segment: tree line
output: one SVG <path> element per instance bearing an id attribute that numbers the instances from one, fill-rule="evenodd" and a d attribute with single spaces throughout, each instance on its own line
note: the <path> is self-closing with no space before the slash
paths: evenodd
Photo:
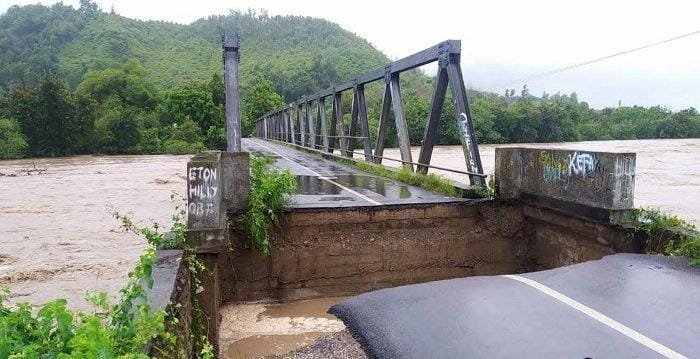
<path id="1" fill-rule="evenodd" d="M 48 73 L 32 85 L 22 82 L 14 83 L 7 92 L 0 91 L 0 158 L 43 157 L 83 154 L 178 154 L 192 153 L 207 149 L 224 149 L 226 144 L 224 83 L 220 74 L 213 74 L 209 81 L 195 82 L 169 90 L 160 90 L 147 80 L 146 71 L 139 61 L 131 59 L 119 67 L 98 71 L 89 71 L 75 90 L 71 90 L 59 75 Z M 473 90 L 468 92 L 477 138 L 480 143 L 555 142 L 621 139 L 675 138 L 700 138 L 700 114 L 693 107 L 675 112 L 660 106 L 648 107 L 640 106 L 592 109 L 574 93 L 532 96 L 525 86 L 518 96 L 510 89 L 503 95 Z M 253 130 L 253 122 L 262 115 L 283 105 L 284 100 L 270 80 L 262 76 L 242 89 L 242 115 L 244 134 L 249 135 Z M 428 112 L 430 81 L 420 84 L 413 75 L 402 93 L 411 144 L 420 145 Z M 449 94 L 442 111 L 438 135 L 440 145 L 459 144 L 459 131 Z M 370 89 L 367 93 L 369 118 L 373 142 L 376 137 L 382 92 Z M 344 96 L 345 127 L 349 126 L 351 96 Z M 390 122 L 387 147 L 398 145 L 392 120 Z M 330 118 L 330 106 L 326 106 L 327 118 Z"/>

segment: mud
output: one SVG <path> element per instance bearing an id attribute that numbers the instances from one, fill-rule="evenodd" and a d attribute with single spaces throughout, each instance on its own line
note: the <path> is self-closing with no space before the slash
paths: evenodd
<path id="1" fill-rule="evenodd" d="M 700 139 L 682 139 L 678 140 L 634 140 L 598 141 L 559 143 L 479 145 L 484 172 L 490 175 L 494 173 L 495 148 L 523 146 L 530 147 L 577 149 L 614 152 L 636 152 L 635 206 L 640 207 L 654 206 L 678 215 L 698 225 L 700 221 L 700 184 L 696 177 L 700 170 Z M 433 165 L 461 170 L 466 170 L 463 154 L 461 146 L 436 146 L 431 161 Z M 467 184 L 469 179 L 464 175 L 437 170 L 430 171 Z M 398 149 L 385 149 L 384 156 L 391 158 L 401 158 Z M 420 147 L 412 147 L 412 154 L 414 161 L 418 158 Z M 392 161 L 385 161 L 385 165 L 398 167 L 400 163 Z"/>
<path id="2" fill-rule="evenodd" d="M 222 317 L 220 332 L 220 356 L 225 359 L 254 358 L 284 354 L 309 344 L 321 336 L 341 331 L 345 328 L 341 321 L 326 312 L 330 306 L 345 299 L 341 297 L 330 297 L 286 303 L 274 304 L 255 303 L 249 304 L 228 304 L 223 306 L 220 312 Z"/>

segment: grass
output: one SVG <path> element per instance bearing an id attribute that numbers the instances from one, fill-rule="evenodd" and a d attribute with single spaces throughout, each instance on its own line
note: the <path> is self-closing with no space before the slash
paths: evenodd
<path id="1" fill-rule="evenodd" d="M 661 254 L 675 256 L 685 256 L 689 258 L 692 265 L 696 266 L 700 266 L 700 235 L 694 225 L 691 224 L 676 216 L 665 213 L 658 209 L 650 208 L 642 208 L 633 210 L 633 218 L 638 224 L 635 231 L 640 231 L 645 233 L 647 237 L 646 252 L 654 254 Z"/>
<path id="2" fill-rule="evenodd" d="M 343 160 L 343 162 L 352 166 L 362 171 L 399 181 L 437 192 L 450 196 L 458 196 L 459 194 L 456 188 L 445 178 L 439 175 L 431 174 L 426 175 L 409 171 L 404 169 L 396 170 L 392 170 L 381 165 L 361 161 Z"/>

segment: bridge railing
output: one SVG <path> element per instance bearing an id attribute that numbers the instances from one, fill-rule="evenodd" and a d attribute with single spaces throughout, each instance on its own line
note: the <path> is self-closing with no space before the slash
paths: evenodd
<path id="1" fill-rule="evenodd" d="M 460 64 L 461 44 L 460 40 L 447 40 L 429 48 L 391 63 L 354 79 L 302 98 L 267 114 L 256 120 L 255 133 L 257 137 L 282 141 L 331 153 L 337 148 L 343 156 L 351 157 L 355 154 L 363 155 L 366 161 L 381 163 L 383 159 L 400 161 L 405 169 L 413 171 L 415 165 L 418 172 L 427 173 L 429 167 L 467 174 L 472 185 L 486 186 L 472 119 Z M 407 121 L 404 115 L 399 77 L 401 73 L 434 62 L 438 62 L 438 70 L 425 128 L 418 161 L 414 162 L 412 158 Z M 437 141 L 437 129 L 448 85 L 451 90 L 456 112 L 455 119 L 458 124 L 467 171 L 456 171 L 430 165 L 433 149 Z M 364 85 L 381 80 L 385 82 L 376 141 L 373 147 L 371 142 Z M 401 159 L 391 159 L 383 156 L 391 110 L 393 112 Z M 351 120 L 347 132 L 343 119 L 342 94 L 352 90 Z M 330 124 L 326 120 L 326 101 L 330 97 L 332 106 Z M 356 140 L 362 140 L 362 153 L 354 152 Z"/>

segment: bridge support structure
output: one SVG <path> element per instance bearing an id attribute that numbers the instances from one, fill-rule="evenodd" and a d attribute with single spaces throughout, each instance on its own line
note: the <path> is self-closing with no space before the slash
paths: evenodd
<path id="1" fill-rule="evenodd" d="M 304 97 L 290 104 L 264 115 L 256 121 L 256 137 L 282 141 L 332 153 L 338 148 L 342 156 L 351 157 L 355 154 L 363 155 L 366 161 L 381 163 L 385 158 L 383 154 L 391 113 L 393 114 L 401 158 L 393 160 L 401 162 L 404 169 L 425 174 L 429 170 L 433 149 L 438 140 L 437 133 L 440 117 L 448 87 L 450 87 L 460 133 L 460 137 L 469 178 L 472 185 L 485 186 L 485 180 L 460 63 L 461 57 L 461 43 L 457 40 L 448 40 L 346 82 Z M 404 112 L 401 93 L 400 74 L 433 62 L 438 62 L 438 71 L 422 142 L 418 162 L 413 161 L 407 122 Z M 376 139 L 373 146 L 370 131 L 364 85 L 381 80 L 385 83 Z M 342 94 L 352 91 L 352 102 L 349 125 L 343 121 Z M 327 125 L 325 118 L 326 98 L 332 98 L 331 118 Z M 362 141 L 362 152 L 355 152 L 358 140 Z M 315 107 L 317 112 L 315 118 L 312 112 Z"/>

